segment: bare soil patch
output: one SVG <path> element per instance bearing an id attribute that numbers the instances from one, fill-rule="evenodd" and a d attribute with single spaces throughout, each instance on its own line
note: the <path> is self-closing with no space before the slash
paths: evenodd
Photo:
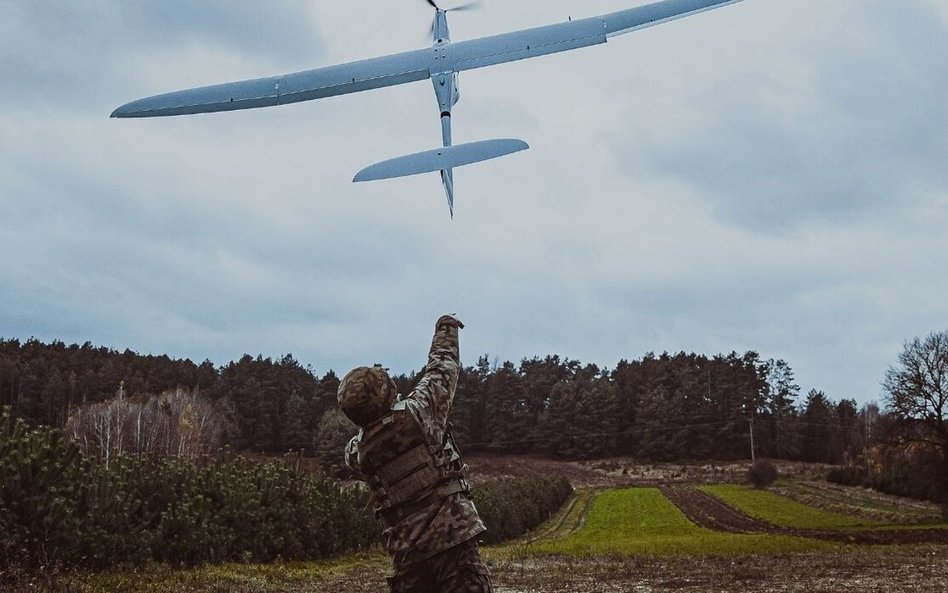
<path id="1" fill-rule="evenodd" d="M 723 501 L 693 487 L 680 485 L 666 485 L 661 488 L 662 493 L 685 514 L 688 519 L 697 525 L 711 530 L 735 533 L 780 533 L 774 525 L 751 517 L 724 503 Z"/>

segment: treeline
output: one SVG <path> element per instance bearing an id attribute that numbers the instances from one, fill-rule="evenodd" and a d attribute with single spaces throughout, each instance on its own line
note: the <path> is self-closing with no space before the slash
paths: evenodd
<path id="1" fill-rule="evenodd" d="M 95 457 L 84 455 L 77 444 L 59 430 L 46 427 L 31 429 L 21 420 L 14 420 L 8 409 L 0 409 L 0 539 L 0 581 L 12 568 L 30 573 L 79 566 L 93 570 L 124 564 L 140 565 L 155 561 L 184 566 L 231 561 L 315 560 L 378 545 L 380 528 L 370 510 L 368 489 L 360 487 L 344 488 L 330 478 L 316 478 L 302 470 L 298 456 L 260 463 L 229 455 L 226 451 L 193 461 L 175 457 L 117 456 L 108 466 Z M 573 487 L 563 478 L 531 477 L 477 485 L 473 494 L 489 531 L 485 535 L 493 542 L 519 536 L 545 520 L 567 500 Z"/>
<path id="2" fill-rule="evenodd" d="M 862 449 L 878 409 L 858 408 L 853 400 L 832 401 L 815 389 L 802 398 L 787 362 L 761 359 L 756 352 L 710 356 L 689 353 L 647 355 L 638 360 L 623 360 L 612 370 L 555 356 L 492 364 L 486 355 L 461 372 L 452 419 L 463 451 L 534 453 L 574 459 L 630 454 L 644 460 L 749 458 L 752 423 L 756 453 L 767 457 L 838 463 Z M 120 413 L 131 425 L 119 427 L 124 444 L 134 435 L 136 448 L 147 438 L 164 438 L 166 452 L 194 449 L 201 443 L 271 454 L 305 450 L 332 464 L 338 461 L 342 445 L 356 430 L 336 409 L 337 375 L 331 370 L 321 376 L 289 355 L 277 360 L 247 355 L 224 366 L 118 351 L 90 345 L 45 344 L 35 341 L 0 340 L 0 405 L 10 406 L 14 414 L 33 425 L 85 427 L 87 438 L 99 425 L 99 441 L 116 435 L 104 432 Z M 410 390 L 419 377 L 413 374 L 394 377 L 402 393 Z M 163 423 L 164 429 L 143 430 L 142 419 Z M 190 409 L 179 405 L 181 398 L 191 397 Z M 203 429 L 197 431 L 193 424 L 201 419 Z M 211 412 L 199 407 L 209 402 Z"/>
<path id="3" fill-rule="evenodd" d="M 238 450 L 277 454 L 312 448 L 316 423 L 326 410 L 336 405 L 336 391 L 339 380 L 331 370 L 318 378 L 312 369 L 304 367 L 290 355 L 277 360 L 246 355 L 239 360 L 217 368 L 209 361 L 174 360 L 166 356 L 141 355 L 129 350 L 122 352 L 89 344 L 67 346 L 60 341 L 47 344 L 37 341 L 0 340 L 0 406 L 10 406 L 15 416 L 34 426 L 45 425 L 60 428 L 80 409 L 122 398 L 127 406 L 159 405 L 162 394 L 180 391 L 199 395 L 201 400 L 213 403 L 218 416 L 220 443 Z"/>
<path id="4" fill-rule="evenodd" d="M 948 450 L 938 440 L 948 440 L 948 422 L 932 417 L 926 420 L 901 415 L 897 413 L 882 414 L 871 424 L 871 433 L 865 447 L 858 454 L 847 460 L 847 464 L 828 471 L 827 480 L 841 484 L 862 486 L 897 496 L 904 496 L 933 502 L 941 505 L 948 515 Z M 948 384 L 939 388 L 948 391 Z"/>
<path id="5" fill-rule="evenodd" d="M 948 514 L 948 464 L 946 460 L 947 451 L 933 439 L 923 422 L 908 418 L 900 418 L 895 414 L 887 414 L 879 417 L 872 425 L 872 433 L 865 448 L 845 465 L 829 470 L 827 480 L 841 484 L 862 486 L 897 496 L 905 496 L 941 504 Z M 944 431 L 948 431 L 948 424 L 941 422 Z"/>
<path id="6" fill-rule="evenodd" d="M 862 452 L 845 467 L 831 471 L 828 479 L 842 483 L 863 485 L 893 494 L 927 499 L 940 504 L 948 515 L 948 380 L 948 329 L 906 341 L 896 363 L 887 369 L 882 384 L 887 411 L 872 423 L 871 436 Z"/>
<path id="7" fill-rule="evenodd" d="M 453 413 L 460 443 L 465 450 L 546 454 L 566 458 L 590 458 L 625 455 L 653 461 L 749 458 L 753 429 L 755 454 L 775 458 L 837 463 L 862 448 L 865 441 L 865 418 L 874 412 L 866 408 L 859 410 L 854 400 L 830 401 L 823 392 L 812 390 L 801 402 L 791 367 L 785 361 L 763 360 L 754 352 L 709 357 L 690 353 L 647 355 L 640 360 L 622 361 L 612 370 L 551 356 L 492 366 L 485 357 L 462 374 Z"/>

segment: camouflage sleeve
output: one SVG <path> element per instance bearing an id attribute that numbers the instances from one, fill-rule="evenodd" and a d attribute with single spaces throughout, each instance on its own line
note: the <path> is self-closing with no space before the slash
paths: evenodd
<path id="1" fill-rule="evenodd" d="M 459 348 L 459 330 L 464 325 L 453 317 L 447 315 L 440 318 L 437 322 L 424 374 L 414 391 L 406 398 L 415 402 L 414 407 L 427 431 L 434 442 L 441 442 L 447 427 L 448 417 L 457 385 L 460 365 Z"/>
<path id="2" fill-rule="evenodd" d="M 366 481 L 366 478 L 362 472 L 358 460 L 358 435 L 350 440 L 346 446 L 344 452 L 344 456 L 345 464 L 353 474 L 353 477 L 358 480 Z"/>

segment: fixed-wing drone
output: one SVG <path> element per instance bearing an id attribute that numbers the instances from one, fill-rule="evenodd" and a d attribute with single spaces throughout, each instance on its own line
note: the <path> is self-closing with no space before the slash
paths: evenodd
<path id="1" fill-rule="evenodd" d="M 455 43 L 450 40 L 447 18 L 448 11 L 468 8 L 442 9 L 432 0 L 426 0 L 436 11 L 432 30 L 434 44 L 429 48 L 284 75 L 197 88 L 164 94 L 131 102 L 116 109 L 110 116 L 120 118 L 171 116 L 266 107 L 311 100 L 431 79 L 440 109 L 443 147 L 381 162 L 359 171 L 353 182 L 378 180 L 440 171 L 451 217 L 454 203 L 453 168 L 495 158 L 528 149 L 527 142 L 514 139 L 499 139 L 452 145 L 451 110 L 459 100 L 458 73 L 463 71 L 605 43 L 609 38 L 741 1 L 737 0 L 668 0 L 604 15 Z"/>

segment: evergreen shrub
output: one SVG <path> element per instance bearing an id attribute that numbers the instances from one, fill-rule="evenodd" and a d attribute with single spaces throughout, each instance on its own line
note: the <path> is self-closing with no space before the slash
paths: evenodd
<path id="1" fill-rule="evenodd" d="M 332 479 L 316 479 L 302 472 L 294 459 L 257 464 L 225 454 L 196 463 L 174 458 L 115 458 L 108 466 L 87 460 L 61 431 L 48 428 L 31 429 L 4 410 L 0 417 L 0 566 L 33 569 L 82 565 L 90 568 L 158 561 L 187 566 L 210 562 L 320 559 L 378 544 L 379 529 L 372 515 L 365 510 L 369 495 L 364 488 L 344 488 Z"/>
<path id="2" fill-rule="evenodd" d="M 58 430 L 43 427 L 31 429 L 23 421 L 13 419 L 8 408 L 0 411 L 0 576 L 26 571 L 45 572 L 73 567 L 94 569 L 159 562 L 180 566 L 237 561 L 312 560 L 326 558 L 378 545 L 381 530 L 370 510 L 368 490 L 361 487 L 344 487 L 330 478 L 316 479 L 302 470 L 297 458 L 260 462 L 232 456 L 227 451 L 195 462 L 178 458 L 116 457 L 106 464 L 84 457 L 77 445 Z M 568 499 L 573 489 L 565 478 L 526 477 L 478 484 L 472 494 L 487 527 L 486 541 L 493 543 L 519 536 L 543 522 Z"/>
<path id="3" fill-rule="evenodd" d="M 482 540 L 486 543 L 496 543 L 518 537 L 538 526 L 552 516 L 571 496 L 573 489 L 568 480 L 562 477 L 532 477 L 507 478 L 479 484 L 472 490 L 472 498 L 487 528 Z"/>

